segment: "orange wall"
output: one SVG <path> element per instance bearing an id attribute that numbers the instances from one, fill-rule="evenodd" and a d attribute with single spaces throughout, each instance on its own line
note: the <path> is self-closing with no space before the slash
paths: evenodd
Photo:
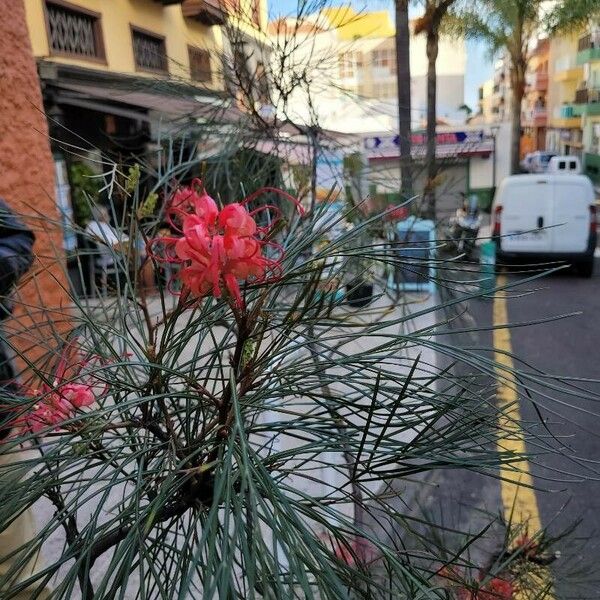
<path id="1" fill-rule="evenodd" d="M 13 319 L 6 324 L 6 330 L 11 331 L 16 328 L 28 333 L 15 335 L 15 343 L 22 348 L 33 347 L 29 357 L 34 359 L 40 356 L 49 339 L 48 319 L 51 315 L 57 320 L 57 313 L 40 312 L 40 308 L 56 307 L 66 304 L 66 294 L 60 289 L 67 284 L 62 267 L 62 231 L 53 224 L 59 222 L 54 196 L 54 171 L 42 101 L 40 87 L 27 29 L 23 0 L 0 0 L 0 15 L 11 15 L 0 19 L 0 194 L 19 214 L 28 215 L 28 221 L 36 233 L 36 261 L 17 295 L 18 306 Z M 23 305 L 32 307 L 26 311 Z"/>

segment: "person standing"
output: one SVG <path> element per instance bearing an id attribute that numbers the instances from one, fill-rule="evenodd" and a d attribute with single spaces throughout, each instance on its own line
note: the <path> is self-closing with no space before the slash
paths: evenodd
<path id="1" fill-rule="evenodd" d="M 12 314 L 12 291 L 19 280 L 32 266 L 34 257 L 33 248 L 35 237 L 33 233 L 13 212 L 5 201 L 0 198 L 0 323 Z M 11 353 L 5 342 L 5 337 L 3 333 L 0 337 L 0 394 L 2 398 L 0 405 L 0 485 L 6 489 L 14 483 L 15 471 L 4 467 L 24 460 L 24 453 L 13 448 L 6 452 L 3 444 L 11 431 L 11 425 L 15 416 L 15 402 L 19 393 L 19 383 Z M 32 510 L 28 509 L 20 514 L 9 526 L 0 532 L 0 579 L 8 573 L 21 558 L 21 553 L 13 554 L 35 536 L 35 525 Z M 40 568 L 38 555 L 28 560 L 17 575 L 12 580 L 14 584 L 31 576 Z M 19 600 L 30 599 L 35 591 L 36 597 L 43 600 L 51 594 L 48 588 L 37 590 L 39 584 L 28 590 L 24 590 L 12 598 Z M 0 587 L 0 598 L 4 588 Z"/>

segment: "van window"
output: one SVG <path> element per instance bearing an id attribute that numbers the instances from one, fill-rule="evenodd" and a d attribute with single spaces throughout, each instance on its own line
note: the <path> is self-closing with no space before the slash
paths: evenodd
<path id="1" fill-rule="evenodd" d="M 577 165 L 576 161 L 571 161 L 570 164 L 570 169 L 575 170 L 577 169 Z"/>
<path id="2" fill-rule="evenodd" d="M 558 169 L 562 170 L 566 169 L 566 161 L 559 161 Z"/>

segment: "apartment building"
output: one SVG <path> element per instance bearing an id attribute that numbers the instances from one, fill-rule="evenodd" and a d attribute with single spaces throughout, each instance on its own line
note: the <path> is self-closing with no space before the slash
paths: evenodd
<path id="1" fill-rule="evenodd" d="M 521 146 L 521 157 L 527 153 L 546 149 L 547 121 L 548 114 L 547 109 L 548 76 L 549 54 L 550 42 L 548 38 L 538 40 L 536 46 L 532 51 L 526 75 L 526 86 L 522 106 L 521 123 L 522 127 Z"/>
<path id="2" fill-rule="evenodd" d="M 547 147 L 562 154 L 571 154 L 580 156 L 586 173 L 596 185 L 600 186 L 600 26 L 592 25 L 578 34 L 553 38 L 550 44 L 550 68 L 549 109 L 552 115 L 547 138 Z"/>
<path id="3" fill-rule="evenodd" d="M 293 118 L 302 121 L 317 120 L 323 128 L 354 133 L 397 129 L 397 90 L 395 40 L 395 28 L 388 11 L 358 12 L 346 7 L 324 9 L 299 23 L 290 18 L 271 23 L 270 32 L 276 44 L 282 45 L 291 32 L 299 38 L 294 47 L 294 57 L 289 62 L 297 72 L 311 73 L 312 98 L 308 98 L 305 90 L 299 89 L 288 99 L 286 109 Z M 459 108 L 464 103 L 464 76 L 466 65 L 466 52 L 463 40 L 441 38 L 437 65 L 438 97 L 438 117 L 449 122 L 463 120 Z M 413 126 L 415 130 L 424 125 L 427 104 L 426 93 L 427 61 L 424 36 L 412 36 L 411 41 L 411 95 Z M 281 77 L 292 77 L 289 72 Z"/>
<path id="4" fill-rule="evenodd" d="M 157 139 L 159 128 L 188 128 L 218 110 L 225 114 L 235 110 L 235 92 L 228 83 L 227 57 L 253 73 L 260 73 L 261 63 L 268 60 L 268 41 L 266 37 L 267 11 L 266 0 L 110 0 L 25 0 L 27 24 L 42 86 L 45 108 L 53 138 L 64 143 L 114 154 L 141 153 Z M 234 28 L 237 33 L 233 45 L 226 28 Z"/>
<path id="5" fill-rule="evenodd" d="M 470 118 L 469 122 L 475 124 L 490 124 L 496 122 L 496 114 L 493 110 L 494 94 L 494 79 L 489 79 L 479 86 L 478 95 L 478 108 L 477 113 Z"/>
<path id="6" fill-rule="evenodd" d="M 492 113 L 494 122 L 506 122 L 511 120 L 511 110 L 512 90 L 510 80 L 510 56 L 505 52 L 501 52 L 498 57 L 494 65 L 493 87 L 491 98 Z"/>

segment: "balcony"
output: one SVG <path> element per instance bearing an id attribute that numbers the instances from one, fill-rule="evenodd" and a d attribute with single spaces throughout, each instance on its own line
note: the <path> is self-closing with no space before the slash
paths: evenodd
<path id="1" fill-rule="evenodd" d="M 576 91 L 575 96 L 575 100 L 573 108 L 574 114 L 578 116 L 585 115 L 600 115 L 600 88 L 581 88 Z"/>
<path id="2" fill-rule="evenodd" d="M 546 91 L 548 88 L 548 75 L 547 71 L 541 71 L 535 73 L 534 77 L 533 86 L 534 90 L 539 91 Z"/>
<path id="3" fill-rule="evenodd" d="M 573 105 L 562 105 L 564 106 L 554 108 L 550 125 L 555 128 L 573 129 L 581 127 L 581 118 L 575 115 Z"/>
<path id="4" fill-rule="evenodd" d="M 600 61 L 600 30 L 595 30 L 579 38 L 578 45 L 577 64 L 580 65 L 594 61 Z"/>
<path id="5" fill-rule="evenodd" d="M 522 116 L 522 122 L 523 126 L 528 127 L 545 127 L 547 123 L 547 109 L 544 107 L 540 107 L 525 111 Z"/>
<path id="6" fill-rule="evenodd" d="M 547 71 L 538 71 L 528 75 L 526 81 L 529 91 L 547 91 L 548 87 L 548 75 Z"/>
<path id="7" fill-rule="evenodd" d="M 184 0 L 182 4 L 182 10 L 184 17 L 192 18 L 208 26 L 219 25 L 224 25 L 226 21 L 226 14 L 221 2 L 221 0 Z"/>

